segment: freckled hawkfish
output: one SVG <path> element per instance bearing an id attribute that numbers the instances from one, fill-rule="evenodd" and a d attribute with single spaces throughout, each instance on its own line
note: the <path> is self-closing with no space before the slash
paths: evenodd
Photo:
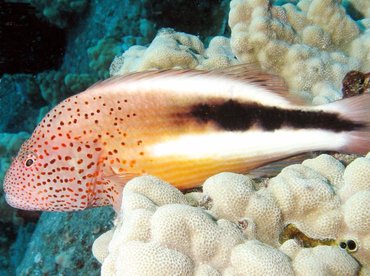
<path id="1" fill-rule="evenodd" d="M 167 70 L 143 72 L 109 79 L 93 86 L 81 93 L 66 99 L 49 112 L 36 128 L 29 140 L 24 143 L 5 176 L 4 187 L 7 202 L 17 208 L 29 210 L 69 211 L 98 206 L 120 204 L 120 194 L 125 183 L 134 176 L 148 174 L 156 176 L 182 189 L 198 186 L 208 177 L 222 171 L 230 171 L 244 173 L 270 162 L 308 151 L 328 150 L 363 154 L 370 150 L 370 93 L 321 106 L 304 106 L 289 96 L 284 82 L 276 76 L 264 73 L 249 64 L 210 72 L 191 70 Z"/>

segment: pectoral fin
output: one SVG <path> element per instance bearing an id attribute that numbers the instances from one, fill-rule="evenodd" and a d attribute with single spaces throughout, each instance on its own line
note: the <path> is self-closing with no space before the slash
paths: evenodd
<path id="1" fill-rule="evenodd" d="M 118 196 L 115 197 L 113 201 L 113 208 L 118 214 L 120 210 L 122 202 L 122 193 L 123 189 L 127 182 L 136 177 L 141 175 L 139 173 L 131 172 L 119 172 L 119 170 L 115 168 L 111 167 L 110 168 L 112 172 L 113 173 L 109 175 L 105 175 L 104 178 L 108 180 L 115 185 Z"/>

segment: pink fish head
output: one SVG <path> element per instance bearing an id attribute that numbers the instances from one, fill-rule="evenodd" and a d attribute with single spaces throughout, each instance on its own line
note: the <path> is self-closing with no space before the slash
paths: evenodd
<path id="1" fill-rule="evenodd" d="M 36 129 L 32 137 L 23 144 L 18 154 L 13 161 L 5 176 L 4 183 L 5 198 L 8 204 L 16 208 L 27 210 L 54 211 L 70 211 L 81 210 L 91 206 L 94 199 L 95 174 L 97 163 L 92 161 L 95 156 L 91 156 L 89 164 L 82 156 L 87 154 L 75 143 L 65 141 L 65 137 L 56 137 L 52 134 L 48 135 L 43 134 Z"/>

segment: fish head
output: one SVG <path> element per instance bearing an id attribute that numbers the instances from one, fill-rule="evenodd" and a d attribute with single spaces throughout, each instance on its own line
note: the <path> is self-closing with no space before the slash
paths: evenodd
<path id="1" fill-rule="evenodd" d="M 31 138 L 24 143 L 13 161 L 4 178 L 4 186 L 5 198 L 9 205 L 15 208 L 26 210 L 51 211 L 72 211 L 86 209 L 89 205 L 93 192 L 93 182 L 91 178 L 87 178 L 86 174 L 92 175 L 86 168 L 86 162 L 79 164 L 78 161 L 83 159 L 75 155 L 75 148 L 61 142 L 61 139 L 42 139 L 43 141 L 34 133 Z M 90 167 L 90 171 L 96 169 Z M 62 148 L 61 144 L 66 145 Z"/>
<path id="2" fill-rule="evenodd" d="M 42 210 L 40 204 L 38 204 L 37 195 L 37 191 L 33 188 L 34 186 L 35 180 L 38 174 L 37 165 L 38 160 L 37 156 L 34 152 L 26 150 L 24 144 L 23 145 L 16 157 L 13 160 L 5 176 L 3 186 L 5 194 L 6 202 L 13 207 L 25 210 Z"/>

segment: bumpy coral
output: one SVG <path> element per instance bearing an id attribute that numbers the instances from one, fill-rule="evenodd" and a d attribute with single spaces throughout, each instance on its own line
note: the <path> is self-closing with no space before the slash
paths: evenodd
<path id="1" fill-rule="evenodd" d="M 171 29 L 162 29 L 157 35 L 149 47 L 139 46 L 131 46 L 121 57 L 116 57 L 111 66 L 110 71 L 110 75 L 122 75 L 129 72 L 141 71 L 153 69 L 187 68 L 211 69 L 224 67 L 238 63 L 231 51 L 228 38 L 222 37 L 215 37 L 211 40 L 208 48 L 206 50 L 200 39 L 196 36 L 174 31 Z"/>
<path id="2" fill-rule="evenodd" d="M 97 81 L 97 78 L 88 74 L 75 74 L 71 73 L 67 74 L 61 71 L 52 70 L 45 72 L 40 73 L 36 76 L 40 89 L 42 98 L 48 103 L 52 106 L 54 106 L 62 100 L 67 97 L 77 92 L 81 92 L 92 84 Z"/>
<path id="3" fill-rule="evenodd" d="M 55 105 L 63 99 L 68 95 L 68 88 L 64 85 L 64 81 L 65 73 L 58 71 L 53 70 L 44 72 L 37 75 L 37 79 L 40 88 L 41 94 L 44 100 L 53 106 Z"/>
<path id="4" fill-rule="evenodd" d="M 112 36 L 106 36 L 98 41 L 98 42 L 95 46 L 88 48 L 87 52 L 90 60 L 89 67 L 95 71 L 99 77 L 103 78 L 107 78 L 109 75 L 108 69 L 113 58 L 120 53 L 120 41 L 116 37 Z"/>
<path id="5" fill-rule="evenodd" d="M 70 73 L 64 76 L 64 83 L 72 92 L 73 93 L 81 92 L 82 91 L 94 83 L 98 80 L 97 78 L 91 75 L 85 73 L 79 74 Z"/>
<path id="6" fill-rule="evenodd" d="M 356 19 L 361 19 L 365 17 L 369 18 L 370 16 L 370 2 L 366 0 L 343 0 L 343 4 L 346 8 L 352 17 Z"/>
<path id="7" fill-rule="evenodd" d="M 321 155 L 317 158 L 304 161 L 301 165 L 293 165 L 286 168 L 277 176 L 259 184 L 247 176 L 230 173 L 221 173 L 210 178 L 203 184 L 203 192 L 195 192 L 184 195 L 178 190 L 154 177 L 145 176 L 134 179 L 126 185 L 123 194 L 123 202 L 115 229 L 96 241 L 94 253 L 102 265 L 102 275 L 145 275 L 149 272 L 153 275 L 326 275 L 356 275 L 360 270 L 363 274 L 370 268 L 370 226 L 369 222 L 370 214 L 370 161 L 368 157 L 358 158 L 345 168 L 340 162 L 328 155 Z"/>
<path id="8" fill-rule="evenodd" d="M 344 251 L 337 247 L 325 246 L 319 246 L 312 248 L 302 248 L 296 240 L 291 239 L 284 243 L 280 248 L 280 249 L 292 259 L 292 265 L 296 275 L 336 275 L 341 276 L 352 275 L 356 275 L 359 270 L 359 265 L 356 260 Z"/>
<path id="9" fill-rule="evenodd" d="M 341 84 L 346 73 L 352 70 L 370 71 L 370 20 L 360 16 L 358 22 L 351 18 L 347 13 L 350 7 L 366 13 L 369 6 L 366 1 L 347 1 L 342 5 L 339 0 L 322 0 L 276 1 L 282 6 L 272 5 L 274 1 L 264 0 L 233 0 L 230 4 L 229 25 L 231 29 L 231 39 L 218 37 L 214 38 L 206 51 L 199 38 L 185 33 L 177 33 L 168 29 L 164 30 L 158 34 L 149 47 L 133 46 L 120 57 L 116 58 L 111 67 L 111 75 L 119 75 L 129 72 L 153 69 L 186 68 L 211 69 L 224 67 L 238 63 L 258 63 L 263 70 L 280 75 L 285 79 L 292 93 L 297 94 L 310 103 L 317 104 L 324 104 L 342 98 Z"/>
<path id="10" fill-rule="evenodd" d="M 368 43 L 369 33 L 361 31 L 357 23 L 347 15 L 345 9 L 341 6 L 340 1 L 332 0 L 316 0 L 300 1 L 297 5 L 287 4 L 280 6 L 271 6 L 268 0 L 258 1 L 232 0 L 229 18 L 229 24 L 232 30 L 231 41 L 231 48 L 241 62 L 259 62 L 262 68 L 280 75 L 284 77 L 292 91 L 301 93 L 309 99 L 313 98 L 313 103 L 320 104 L 339 99 L 341 95 L 340 90 L 341 81 L 346 73 L 351 70 L 368 70 L 370 64 Z"/>

